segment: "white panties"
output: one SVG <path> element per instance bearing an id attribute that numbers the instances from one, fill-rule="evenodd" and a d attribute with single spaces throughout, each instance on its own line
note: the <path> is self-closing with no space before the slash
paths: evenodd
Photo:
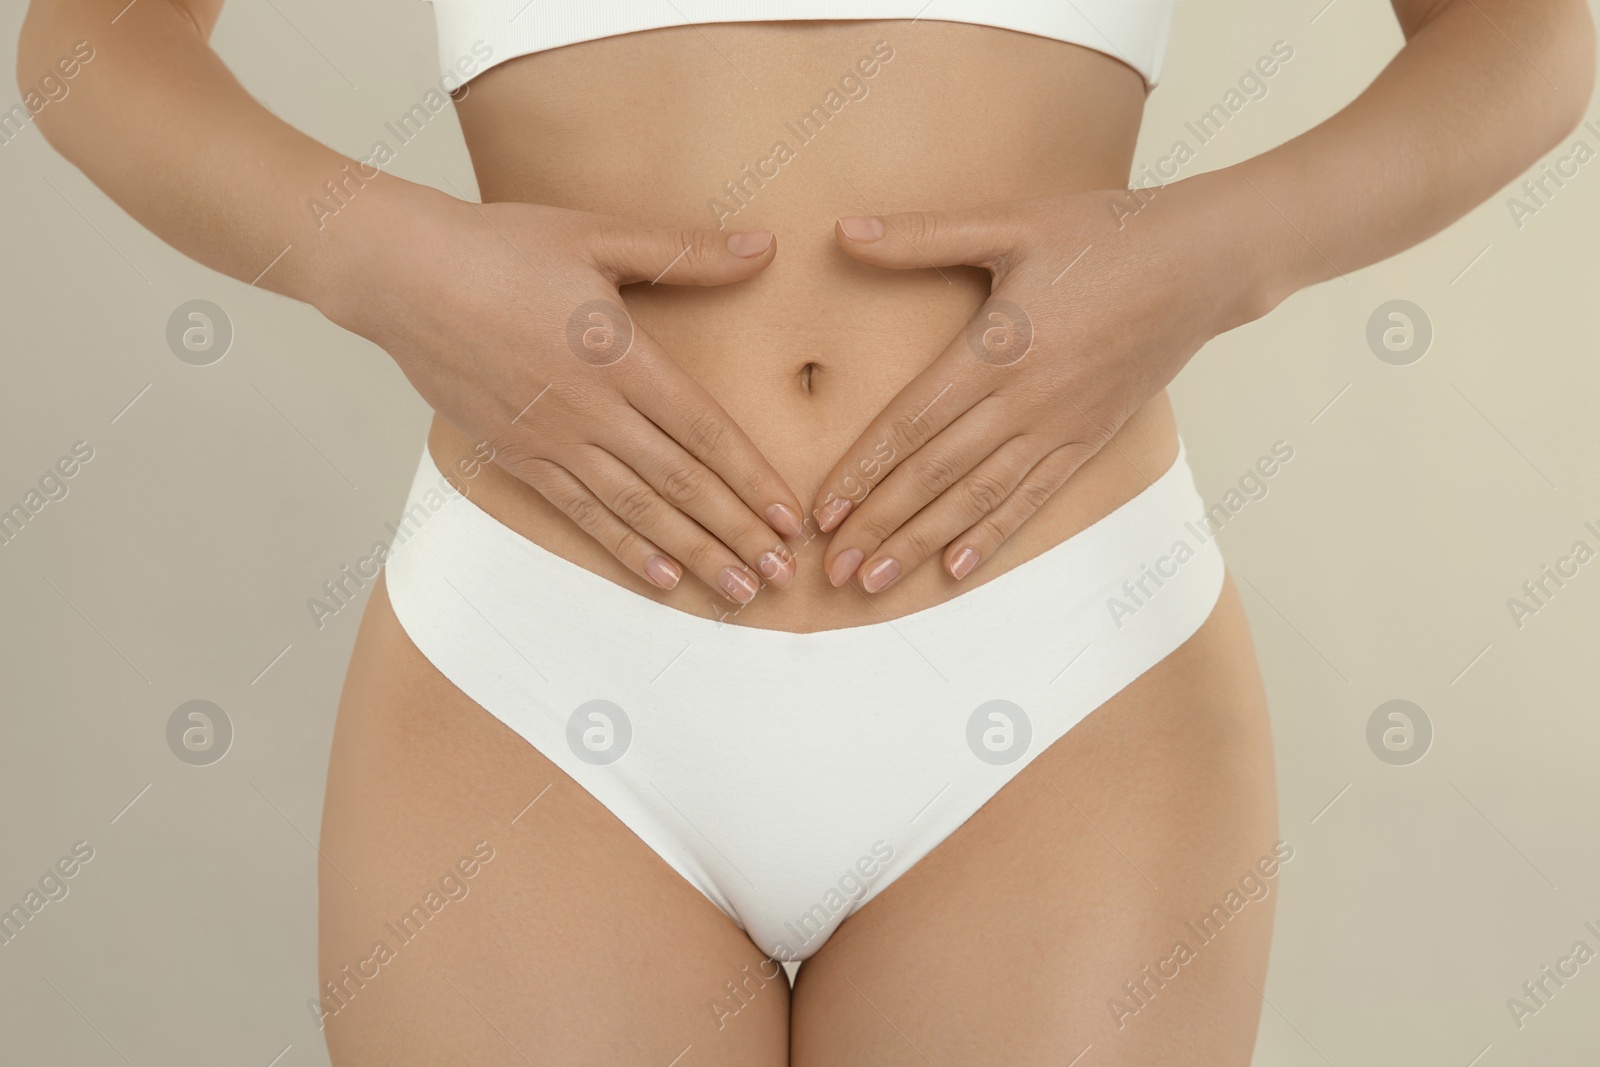
<path id="1" fill-rule="evenodd" d="M 1180 442 L 1176 462 L 1147 489 L 1076 536 L 947 602 L 886 622 L 807 633 L 755 628 L 670 608 L 575 565 L 521 536 L 454 491 L 424 449 L 395 546 L 386 564 L 388 594 L 400 622 L 419 650 L 460 690 L 520 735 L 597 799 L 776 960 L 801 961 L 816 952 L 841 922 L 923 858 L 1053 742 L 1190 637 L 1211 613 L 1225 574 Z"/>

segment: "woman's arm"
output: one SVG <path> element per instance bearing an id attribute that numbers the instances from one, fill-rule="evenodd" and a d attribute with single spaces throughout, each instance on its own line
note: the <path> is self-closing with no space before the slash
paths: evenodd
<path id="1" fill-rule="evenodd" d="M 372 218 L 383 213 L 381 202 L 422 192 L 423 188 L 382 173 L 367 181 L 346 211 L 320 228 L 307 205 L 329 180 L 340 181 L 360 165 L 281 121 L 247 93 L 206 42 L 222 8 L 222 0 L 42 0 L 31 5 L 20 33 L 18 83 L 26 93 L 82 40 L 95 50 L 93 60 L 82 67 L 67 98 L 40 111 L 35 122 L 49 143 L 135 219 L 184 254 L 220 272 L 317 305 L 341 272 L 357 268 Z"/>
<path id="2" fill-rule="evenodd" d="M 1237 191 L 1241 206 L 1239 239 L 1259 266 L 1252 276 L 1271 307 L 1299 288 L 1381 261 L 1433 235 L 1488 198 L 1574 129 L 1590 100 L 1594 82 L 1595 31 L 1585 0 L 1392 0 L 1408 43 L 1368 88 L 1348 106 L 1308 132 L 1272 150 L 1216 174 L 1214 179 L 1250 187 Z M 1273 210 L 1247 210 L 1251 198 L 1267 201 Z"/>
<path id="3" fill-rule="evenodd" d="M 26 92 L 84 41 L 94 57 L 77 71 L 70 94 L 40 111 L 37 120 L 48 141 L 136 219 L 181 252 L 225 274 L 311 303 L 332 320 L 383 346 L 433 408 L 488 449 L 494 460 L 548 498 L 641 578 L 672 589 L 686 567 L 737 604 L 748 602 L 765 580 L 781 586 L 792 580 L 794 564 L 782 538 L 800 535 L 801 503 L 724 410 L 627 317 L 617 286 L 658 278 L 670 264 L 672 284 L 727 285 L 762 271 L 776 253 L 772 234 L 641 229 L 621 219 L 525 204 L 471 204 L 365 166 L 318 143 L 276 118 L 248 94 L 206 43 L 222 0 L 36 0 L 26 17 L 19 49 L 19 82 Z M 332 217 L 311 210 L 332 182 L 344 205 Z"/>
<path id="4" fill-rule="evenodd" d="M 926 212 L 839 220 L 838 243 L 851 255 L 878 266 L 906 269 L 968 264 L 992 271 L 992 296 L 963 334 L 876 417 L 828 475 L 813 504 L 823 530 L 834 531 L 823 565 L 836 586 L 854 575 L 872 593 L 937 553 L 958 580 L 989 556 L 1212 337 L 1265 314 L 1296 290 L 1388 257 L 1439 231 L 1500 188 L 1575 127 L 1589 99 L 1594 79 L 1594 28 L 1584 0 L 1393 0 L 1408 43 L 1377 79 L 1348 107 L 1294 140 L 1241 164 L 1172 183 L 1145 197 L 1137 213 L 1107 209 L 1127 202 L 1126 190 L 1071 194 L 948 213 Z"/>

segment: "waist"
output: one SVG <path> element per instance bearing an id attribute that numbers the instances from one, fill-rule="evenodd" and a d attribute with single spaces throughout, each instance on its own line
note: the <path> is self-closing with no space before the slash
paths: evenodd
<path id="1" fill-rule="evenodd" d="M 714 25 L 655 30 L 580 44 L 511 60 L 479 75 L 457 107 L 484 201 L 518 200 L 623 216 L 647 226 L 772 230 L 779 248 L 771 267 L 752 280 L 728 287 L 627 286 L 621 293 L 635 322 L 716 398 L 806 503 L 833 465 L 877 413 L 960 332 L 988 294 L 988 276 L 972 267 L 887 272 L 852 260 L 834 245 L 833 222 L 842 215 L 961 209 L 995 201 L 1125 185 L 1146 90 L 1138 73 L 1111 57 L 1071 44 L 984 26 L 893 21 Z M 835 590 L 820 571 L 824 537 L 797 548 L 797 578 L 786 591 L 768 587 L 742 610 L 688 575 L 676 590 L 661 591 L 638 579 L 539 495 L 499 467 L 485 467 L 468 489 L 474 503 L 538 545 L 630 589 L 683 610 L 762 628 L 808 631 L 883 621 L 947 600 L 1060 543 L 1143 491 L 1177 455 L 1176 427 L 1164 394 L 1141 411 L 985 564 L 959 584 L 932 561 L 870 598 L 851 586 Z M 472 455 L 474 443 L 436 419 L 429 446 L 443 470 Z"/>
<path id="2" fill-rule="evenodd" d="M 462 647 L 464 668 L 483 655 L 483 641 L 468 634 L 481 624 L 519 648 L 533 647 L 550 663 L 578 663 L 581 649 L 626 649 L 632 658 L 669 660 L 689 643 L 738 654 L 727 670 L 767 671 L 775 656 L 791 658 L 801 680 L 817 681 L 810 669 L 850 661 L 865 677 L 912 636 L 933 643 L 917 649 L 923 659 L 987 685 L 1026 639 L 1057 651 L 1132 641 L 1138 647 L 1164 646 L 1157 660 L 1192 633 L 1209 613 L 1222 582 L 1224 563 L 1181 444 L 1169 465 L 1135 495 L 1059 542 L 963 588 L 961 604 L 935 603 L 851 622 L 836 612 L 814 627 L 723 625 L 744 620 L 722 605 L 705 611 L 679 610 L 647 585 L 606 579 L 571 562 L 476 505 L 462 477 L 445 473 L 425 450 L 384 557 L 390 598 L 407 625 Z M 438 662 L 419 633 L 412 633 L 429 658 Z M 1053 666 L 1042 681 L 1053 679 L 1065 661 Z"/>

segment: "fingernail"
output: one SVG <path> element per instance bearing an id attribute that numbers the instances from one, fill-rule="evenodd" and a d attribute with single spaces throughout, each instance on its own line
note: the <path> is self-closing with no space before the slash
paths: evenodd
<path id="1" fill-rule="evenodd" d="M 979 561 L 978 553 L 970 547 L 963 547 L 951 563 L 951 574 L 958 580 L 964 578 L 976 565 Z"/>
<path id="2" fill-rule="evenodd" d="M 791 510 L 781 503 L 775 503 L 766 508 L 765 515 L 770 525 L 786 538 L 792 539 L 800 537 L 803 532 L 801 525 Z"/>
<path id="3" fill-rule="evenodd" d="M 834 587 L 839 587 L 849 580 L 850 576 L 860 564 L 865 554 L 861 550 L 854 548 L 849 548 L 838 555 L 829 569 L 829 580 Z"/>
<path id="4" fill-rule="evenodd" d="M 893 582 L 900 572 L 900 566 L 894 558 L 884 558 L 868 571 L 863 580 L 863 588 L 870 593 L 876 592 Z"/>
<path id="5" fill-rule="evenodd" d="M 782 588 L 789 585 L 794 574 L 794 557 L 787 552 L 767 551 L 759 557 L 757 563 L 758 570 L 764 579 Z"/>
<path id="6" fill-rule="evenodd" d="M 774 236 L 772 232 L 763 230 L 732 233 L 727 240 L 727 247 L 732 254 L 745 258 L 755 257 L 765 252 L 772 242 Z"/>
<path id="7" fill-rule="evenodd" d="M 847 498 L 835 498 L 822 508 L 817 509 L 814 513 L 818 520 L 820 530 L 825 533 L 830 531 L 838 525 L 853 507 L 853 501 Z"/>
<path id="8" fill-rule="evenodd" d="M 846 237 L 858 242 L 870 242 L 882 238 L 886 232 L 883 220 L 877 217 L 846 217 L 838 220 L 839 227 Z"/>
<path id="9" fill-rule="evenodd" d="M 665 589 L 673 589 L 681 577 L 670 561 L 659 555 L 652 555 L 647 561 L 645 567 L 646 572 L 651 581 Z"/>
<path id="10" fill-rule="evenodd" d="M 741 569 L 729 565 L 720 572 L 719 583 L 724 593 L 741 605 L 749 603 L 757 593 L 758 587 L 752 578 Z"/>

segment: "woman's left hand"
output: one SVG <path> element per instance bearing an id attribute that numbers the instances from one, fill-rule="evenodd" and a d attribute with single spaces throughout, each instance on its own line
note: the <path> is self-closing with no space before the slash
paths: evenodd
<path id="1" fill-rule="evenodd" d="M 958 213 L 911 213 L 839 220 L 835 237 L 849 255 L 877 266 L 907 269 L 973 264 L 992 272 L 991 295 L 965 330 L 875 418 L 830 472 L 815 500 L 813 512 L 823 532 L 834 531 L 823 566 L 836 587 L 857 573 L 866 592 L 877 592 L 939 552 L 946 571 L 960 580 L 986 559 L 1139 409 L 1169 382 L 1208 339 L 1270 310 L 1256 255 L 1244 233 L 1267 203 L 1210 174 L 1154 190 L 1077 193 L 1000 204 Z"/>

